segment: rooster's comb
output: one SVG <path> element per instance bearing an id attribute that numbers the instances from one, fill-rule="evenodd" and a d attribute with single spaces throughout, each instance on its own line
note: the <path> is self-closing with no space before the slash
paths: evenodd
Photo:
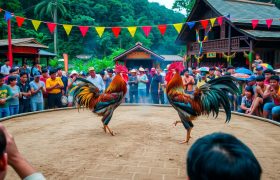
<path id="1" fill-rule="evenodd" d="M 115 72 L 118 73 L 122 73 L 123 72 L 128 73 L 128 69 L 123 65 L 116 65 L 115 68 Z"/>
<path id="2" fill-rule="evenodd" d="M 175 62 L 171 64 L 170 64 L 168 68 L 168 71 L 173 71 L 174 70 L 180 72 L 182 72 L 184 70 L 184 66 L 182 62 Z"/>

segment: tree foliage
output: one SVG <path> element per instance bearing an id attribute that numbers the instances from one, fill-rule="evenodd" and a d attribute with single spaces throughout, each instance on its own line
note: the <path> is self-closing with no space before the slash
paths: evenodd
<path id="1" fill-rule="evenodd" d="M 112 27 L 117 26 L 123 27 L 130 26 L 153 25 L 179 23 L 184 21 L 184 15 L 173 11 L 162 6 L 157 3 L 151 3 L 146 0 L 74 0 L 57 0 L 58 4 L 58 23 L 65 24 Z M 139 41 L 145 46 L 160 54 L 178 54 L 184 47 L 175 45 L 175 41 L 178 34 L 172 26 L 168 26 L 167 31 L 163 37 L 155 25 L 148 38 L 144 34 L 141 28 L 138 28 L 134 38 L 131 37 L 128 31 L 124 28 L 121 32 L 118 38 L 115 38 L 110 28 L 106 28 L 102 38 L 99 37 L 94 28 L 90 28 L 86 36 L 83 38 L 78 27 L 74 26 L 69 36 L 67 36 L 62 26 L 58 26 L 58 54 L 68 53 L 70 58 L 74 58 L 78 55 L 83 54 L 89 54 L 96 58 L 101 59 L 111 54 L 113 50 L 118 48 L 127 49 L 132 47 Z M 32 19 L 38 19 L 44 21 L 53 21 L 52 10 L 56 0 L 10 0 L 8 1 L 0 1 L 0 7 L 8 10 L 18 15 Z M 12 28 L 13 38 L 20 38 L 33 37 L 42 43 L 49 46 L 49 51 L 53 51 L 53 37 L 45 24 L 41 24 L 37 32 L 35 31 L 30 21 L 26 21 L 20 29 L 13 18 Z M 5 21 L 1 18 L 0 23 L 0 39 L 7 39 L 7 30 Z"/>

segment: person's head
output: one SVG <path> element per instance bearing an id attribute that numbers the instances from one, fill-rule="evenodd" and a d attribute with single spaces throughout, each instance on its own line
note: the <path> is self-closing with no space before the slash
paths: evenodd
<path id="1" fill-rule="evenodd" d="M 70 74 L 70 77 L 73 78 L 77 78 L 78 76 L 78 72 L 76 70 L 72 70 Z"/>
<path id="2" fill-rule="evenodd" d="M 27 62 L 25 60 L 23 63 L 23 67 L 26 68 L 27 66 Z"/>
<path id="3" fill-rule="evenodd" d="M 33 61 L 33 67 L 36 67 L 36 69 L 39 65 L 39 63 L 35 61 L 34 63 Z"/>
<path id="4" fill-rule="evenodd" d="M 268 80 L 269 80 L 272 75 L 274 74 L 273 70 L 269 69 L 267 69 L 264 71 L 265 79 Z"/>
<path id="5" fill-rule="evenodd" d="M 95 78 L 96 74 L 95 69 L 94 67 L 89 67 L 88 71 L 90 76 L 93 78 Z"/>
<path id="6" fill-rule="evenodd" d="M 23 83 L 27 82 L 28 78 L 28 74 L 26 72 L 22 72 L 20 75 L 20 81 Z"/>
<path id="7" fill-rule="evenodd" d="M 245 89 L 245 95 L 247 98 L 251 98 L 254 94 L 254 90 L 252 86 L 247 86 Z"/>
<path id="8" fill-rule="evenodd" d="M 186 69 L 182 72 L 184 72 L 184 76 L 187 77 L 189 76 L 189 72 L 188 69 Z"/>
<path id="9" fill-rule="evenodd" d="M 263 71 L 263 67 L 261 66 L 257 66 L 256 69 L 257 75 L 262 75 Z"/>
<path id="10" fill-rule="evenodd" d="M 256 60 L 260 60 L 261 59 L 260 54 L 256 54 L 256 56 L 255 54 Z"/>
<path id="11" fill-rule="evenodd" d="M 54 69 L 50 70 L 50 74 L 49 72 L 51 79 L 54 79 L 52 80 L 56 79 L 57 75 L 57 71 Z"/>
<path id="12" fill-rule="evenodd" d="M 252 86 L 256 84 L 256 77 L 252 75 L 253 76 L 250 76 L 247 80 L 247 84 L 250 86 Z"/>
<path id="13" fill-rule="evenodd" d="M 260 180 L 262 171 L 261 167 L 259 163 L 251 150 L 243 143 L 238 139 L 232 135 L 224 133 L 212 133 L 214 134 L 207 135 L 197 140 L 191 147 L 187 155 L 187 173 L 190 180 L 256 180 Z"/>
<path id="14" fill-rule="evenodd" d="M 219 77 L 222 75 L 222 70 L 220 68 L 216 68 L 215 71 L 215 75 Z"/>
<path id="15" fill-rule="evenodd" d="M 259 86 L 264 86 L 264 83 L 265 77 L 261 75 L 262 76 L 257 76 L 256 79 L 256 84 Z"/>
<path id="16" fill-rule="evenodd" d="M 236 69 L 232 66 L 228 66 L 227 68 L 227 72 L 231 73 L 229 74 L 234 74 L 235 70 Z"/>
<path id="17" fill-rule="evenodd" d="M 212 67 L 209 69 L 209 75 L 212 76 L 214 75 L 215 69 L 216 68 Z"/>
<path id="18" fill-rule="evenodd" d="M 61 77 L 63 75 L 63 71 L 61 67 L 58 67 L 57 70 L 57 76 Z"/>
<path id="19" fill-rule="evenodd" d="M 133 68 L 130 72 L 132 76 L 136 76 L 137 71 L 134 69 Z"/>
<path id="20" fill-rule="evenodd" d="M 195 74 L 197 73 L 196 68 L 197 67 L 192 67 L 191 70 L 192 68 L 192 73 Z"/>
<path id="21" fill-rule="evenodd" d="M 8 84 L 12 86 L 15 86 L 17 84 L 17 80 L 16 76 L 9 76 L 8 79 Z"/>
<path id="22" fill-rule="evenodd" d="M 109 77 L 112 77 L 113 75 L 113 70 L 112 69 L 108 69 L 107 72 Z"/>
<path id="23" fill-rule="evenodd" d="M 155 68 L 151 68 L 151 75 L 153 76 L 157 73 Z"/>
<path id="24" fill-rule="evenodd" d="M 35 82 L 39 82 L 40 80 L 40 76 L 41 76 L 40 72 L 36 72 L 35 74 L 34 72 L 34 80 Z"/>
<path id="25" fill-rule="evenodd" d="M 48 78 L 49 77 L 48 70 L 46 69 L 42 69 L 42 75 L 44 78 Z"/>
<path id="26" fill-rule="evenodd" d="M 4 179 L 5 178 L 8 165 L 8 157 L 6 151 L 7 142 L 5 134 L 1 128 L 0 130 L 0 179 Z"/>
<path id="27" fill-rule="evenodd" d="M 5 78 L 4 74 L 0 73 L 0 86 L 2 86 L 5 82 L 4 78 Z"/>
<path id="28" fill-rule="evenodd" d="M 10 61 L 9 60 L 5 60 L 5 65 L 8 66 L 9 66 Z"/>
<path id="29" fill-rule="evenodd" d="M 270 77 L 270 86 L 274 88 L 278 88 L 279 86 L 279 76 L 274 75 Z"/>
<path id="30" fill-rule="evenodd" d="M 144 74 L 145 72 L 144 68 L 140 67 L 139 69 L 140 75 Z"/>
<path id="31" fill-rule="evenodd" d="M 201 78 L 204 80 L 206 80 L 206 72 L 201 72 Z"/>

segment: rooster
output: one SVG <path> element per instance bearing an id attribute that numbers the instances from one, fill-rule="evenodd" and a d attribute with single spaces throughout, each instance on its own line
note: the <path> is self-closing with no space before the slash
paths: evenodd
<path id="1" fill-rule="evenodd" d="M 127 91 L 127 86 L 128 74 L 127 76 L 128 71 L 126 67 L 121 65 L 116 65 L 115 70 L 116 74 L 114 78 L 104 93 L 100 93 L 100 90 L 93 84 L 87 80 L 82 78 L 77 78 L 78 84 L 73 91 L 74 91 L 74 97 L 79 107 L 85 107 L 89 109 L 94 113 L 102 117 L 103 128 L 105 133 L 108 131 L 113 136 L 115 135 L 108 125 L 112 117 L 114 110 L 121 104 L 122 100 L 125 95 Z"/>
<path id="2" fill-rule="evenodd" d="M 200 87 L 195 89 L 193 96 L 184 93 L 184 88 L 180 72 L 185 68 L 181 62 L 177 62 L 171 64 L 168 69 L 168 71 L 165 78 L 167 82 L 166 91 L 168 99 L 170 103 L 178 113 L 181 120 L 174 123 L 175 127 L 178 123 L 182 123 L 187 131 L 186 138 L 180 143 L 187 143 L 191 137 L 191 131 L 194 125 L 193 126 L 192 120 L 199 116 L 204 114 L 208 115 L 212 112 L 216 119 L 217 115 L 218 116 L 220 104 L 222 105 L 225 110 L 226 116 L 226 122 L 230 122 L 231 114 L 230 101 L 226 93 L 237 94 L 238 89 L 234 82 L 236 80 L 230 76 L 226 76 L 214 79 L 208 82 Z"/>

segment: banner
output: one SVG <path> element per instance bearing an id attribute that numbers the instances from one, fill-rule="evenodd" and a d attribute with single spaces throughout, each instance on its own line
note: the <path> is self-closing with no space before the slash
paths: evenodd
<path id="1" fill-rule="evenodd" d="M 216 19 L 217 18 L 211 18 L 210 21 L 212 28 L 214 26 Z"/>
<path id="2" fill-rule="evenodd" d="M 51 34 L 52 33 L 53 33 L 56 27 L 56 24 L 54 23 L 47 23 L 48 28 Z"/>
<path id="3" fill-rule="evenodd" d="M 87 26 L 79 26 L 79 29 L 83 37 L 85 37 L 88 31 L 89 27 Z"/>
<path id="4" fill-rule="evenodd" d="M 20 27 L 21 27 L 25 20 L 23 17 L 16 16 L 16 20 L 19 28 Z"/>
<path id="5" fill-rule="evenodd" d="M 70 32 L 71 32 L 73 26 L 71 25 L 63 24 L 64 29 L 67 35 L 69 36 Z"/>
<path id="6" fill-rule="evenodd" d="M 105 30 L 105 27 L 95 27 L 95 29 L 99 36 L 101 38 Z"/>
<path id="7" fill-rule="evenodd" d="M 174 27 L 179 34 L 182 28 L 183 24 L 183 23 L 176 23 L 178 24 L 173 24 Z"/>
<path id="8" fill-rule="evenodd" d="M 158 28 L 162 36 L 164 36 L 165 33 L 167 28 L 167 25 L 158 25 Z"/>
<path id="9" fill-rule="evenodd" d="M 32 24 L 33 24 L 35 30 L 37 31 L 41 23 L 41 21 L 36 20 L 32 20 Z"/>
<path id="10" fill-rule="evenodd" d="M 135 26 L 133 27 L 129 27 L 127 28 L 132 37 L 134 37 L 135 33 L 136 33 L 137 27 Z"/>
<path id="11" fill-rule="evenodd" d="M 152 26 L 143 26 L 142 29 L 143 31 L 146 36 L 147 37 L 148 37 L 152 28 Z"/>
<path id="12" fill-rule="evenodd" d="M 115 37 L 118 38 L 119 35 L 121 31 L 121 28 L 119 27 L 112 27 L 112 31 Z"/>

